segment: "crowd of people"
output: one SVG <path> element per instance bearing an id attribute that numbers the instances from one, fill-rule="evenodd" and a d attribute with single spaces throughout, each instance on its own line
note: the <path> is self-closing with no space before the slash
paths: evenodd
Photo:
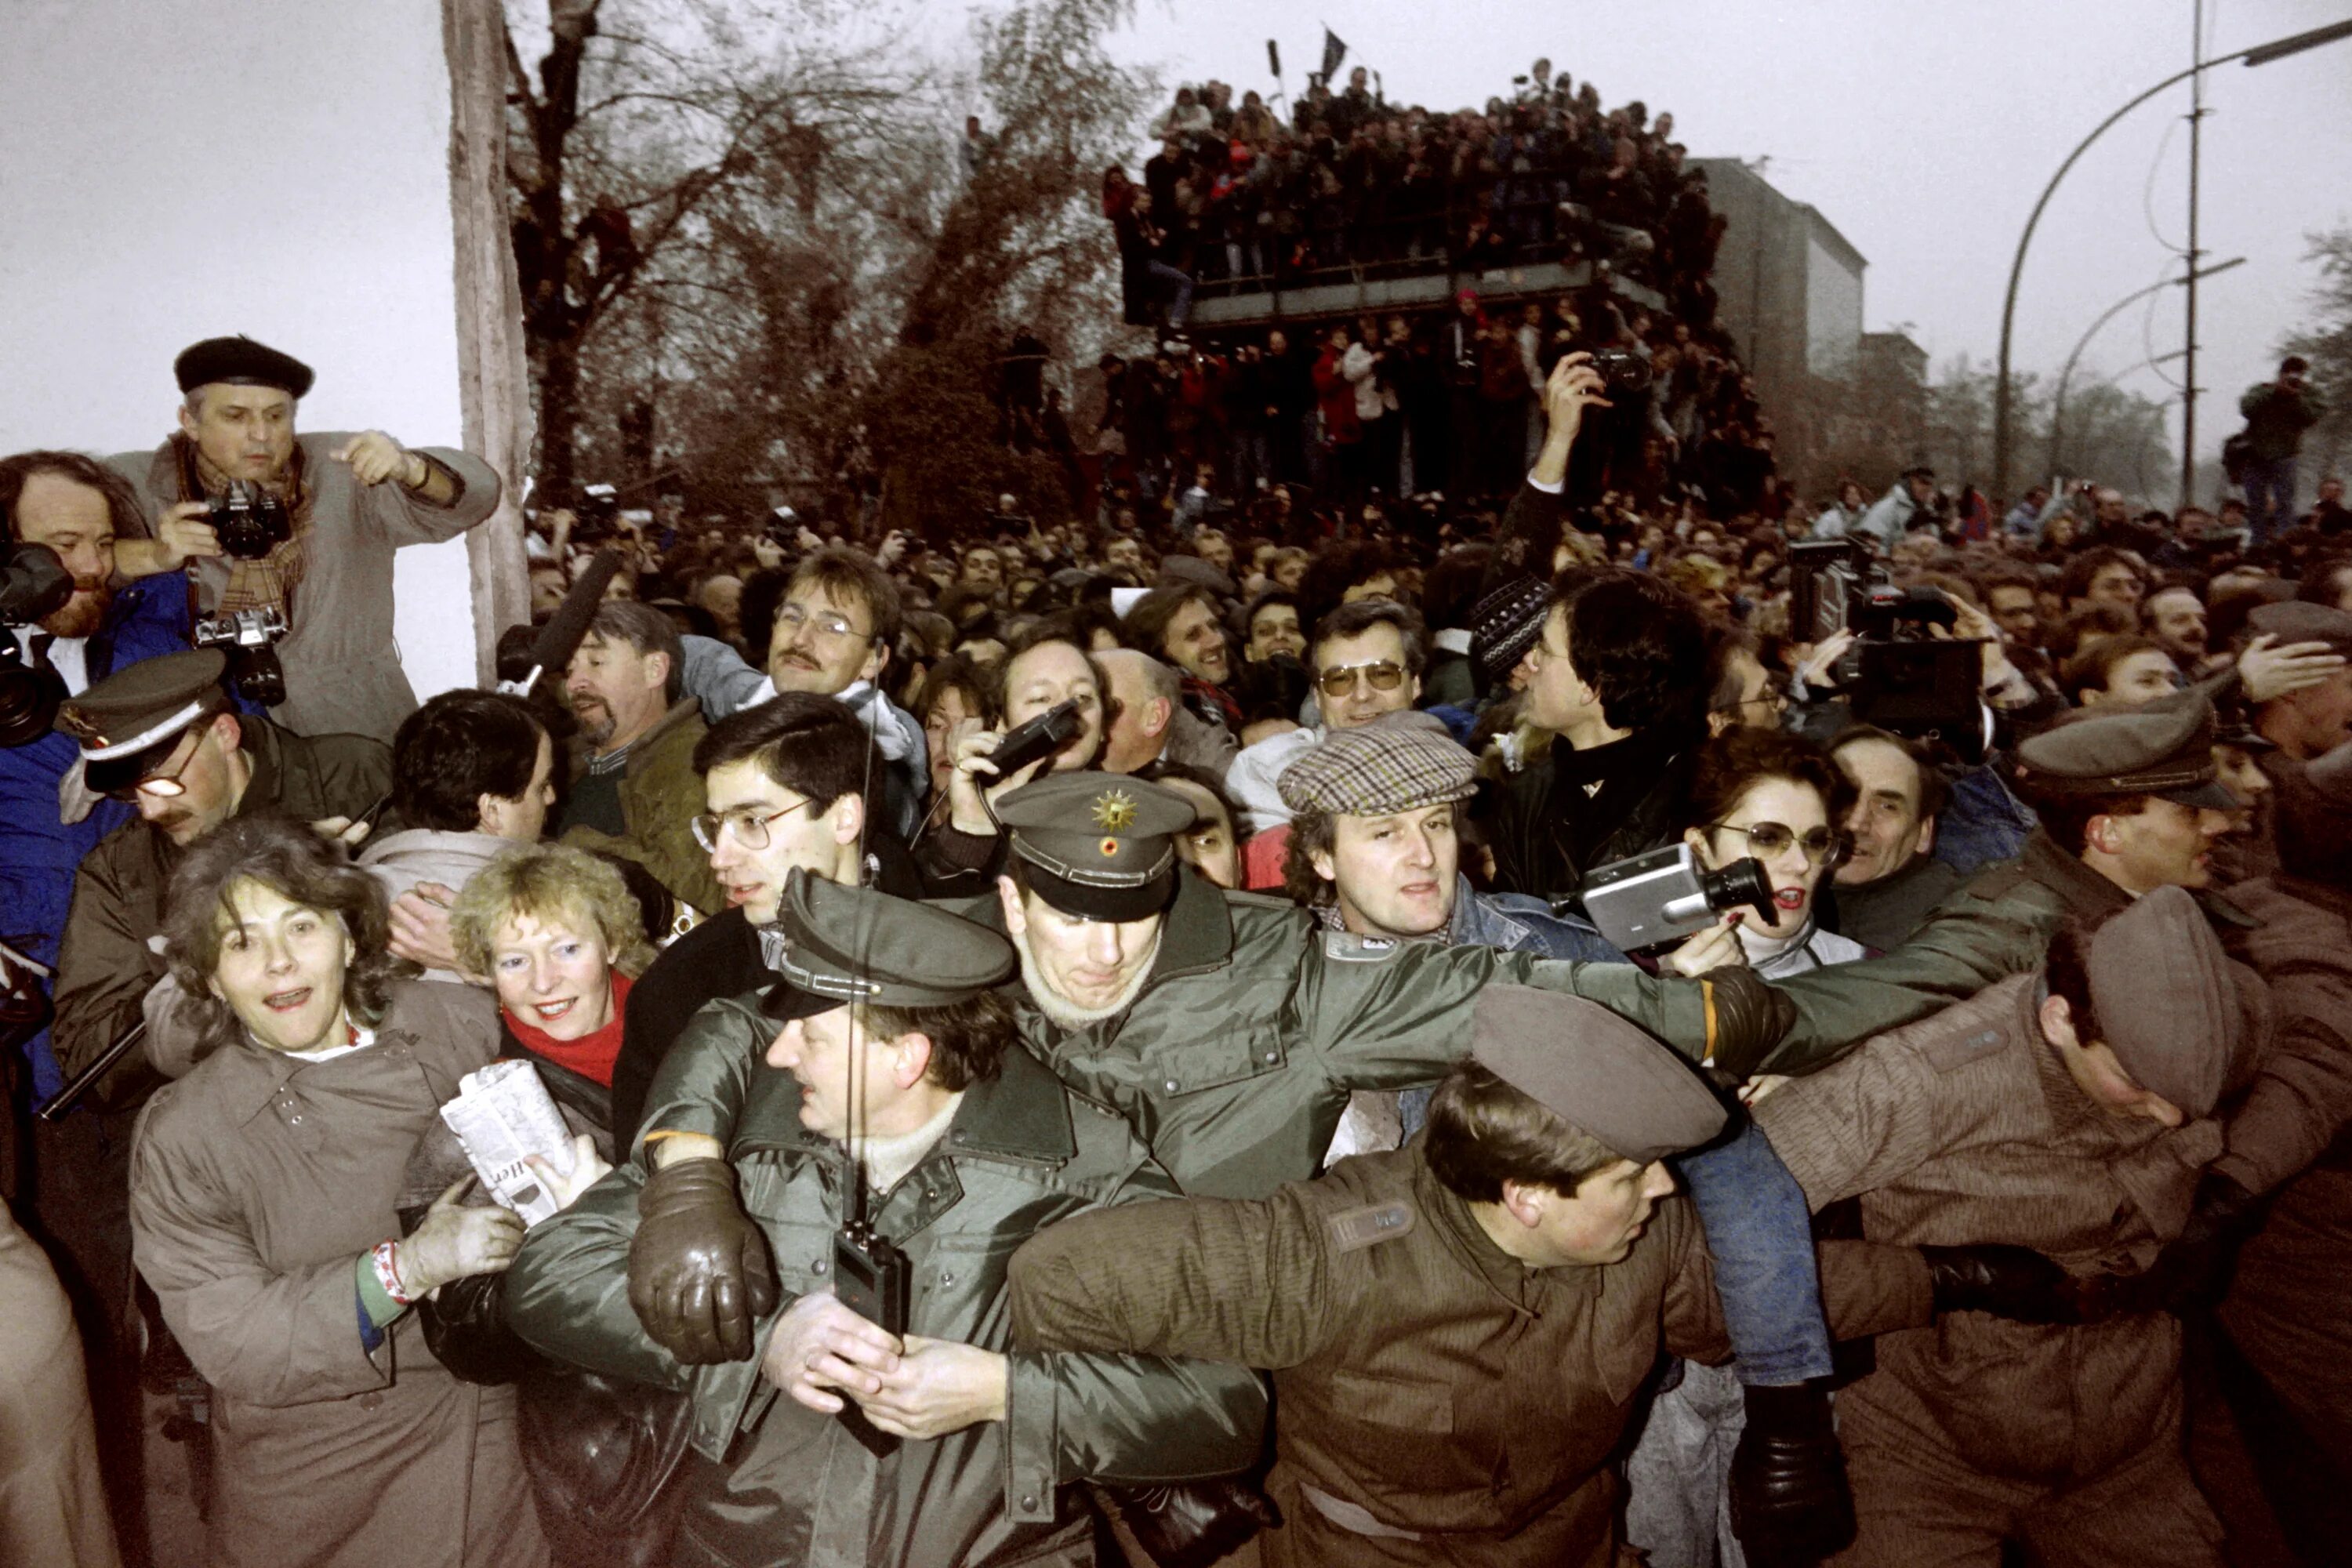
<path id="1" fill-rule="evenodd" d="M 2315 1563 L 2337 1551 L 2352 1420 L 2352 1198 L 2341 1166 L 2352 1080 L 2352 523 L 2332 477 L 2310 514 L 2260 537 L 2231 509 L 2141 514 L 2105 486 L 1971 500 L 1915 468 L 1881 497 L 1658 504 L 1591 465 L 1616 391 L 1574 346 L 1537 366 L 1534 440 L 1514 404 L 1463 416 L 1508 504 L 1409 517 L 1284 515 L 1285 487 L 1235 505 L 1234 471 L 1306 462 L 1303 423 L 1181 447 L 1171 405 L 1127 405 L 1122 428 L 1192 466 L 1185 489 L 1113 472 L 1078 524 L 994 515 L 942 538 L 537 514 L 530 624 L 505 629 L 506 686 L 414 699 L 389 641 L 392 551 L 487 519 L 501 480 L 466 453 L 295 426 L 312 373 L 278 350 L 230 338 L 182 355 L 180 430 L 153 453 L 0 459 L 16 600 L 1 764 L 10 1107 L 0 1283 L 0 1552 L 11 1565 L 162 1561 L 143 1390 L 173 1394 L 214 1563 L 1518 1563 L 1997 1561 L 2210 1565 L 2272 1541 Z M 536 1075 L 563 1127 L 495 1182 L 443 1113 L 492 1070 Z"/>
<path id="2" fill-rule="evenodd" d="M 1326 268 L 1437 264 L 1469 272 L 1545 260 L 1597 260 L 1661 289 L 1677 311 L 1711 316 L 1707 278 L 1723 227 L 1707 205 L 1704 172 L 1685 166 L 1670 112 L 1653 117 L 1640 100 L 1604 111 L 1597 87 L 1540 60 L 1505 94 L 1448 113 L 1386 101 L 1360 66 L 1338 91 L 1318 78 L 1284 117 L 1249 89 L 1236 101 L 1228 83 L 1183 86 L 1151 130 L 1160 145 L 1136 182 L 1119 166 L 1107 171 L 1102 199 L 1132 280 L 1183 277 L 1283 287 Z"/>

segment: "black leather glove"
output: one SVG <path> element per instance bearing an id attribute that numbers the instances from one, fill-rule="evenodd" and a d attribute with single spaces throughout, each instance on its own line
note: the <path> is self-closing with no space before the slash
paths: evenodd
<path id="1" fill-rule="evenodd" d="M 1827 1390 L 1811 1383 L 1783 1386 L 1748 1386 L 1744 1391 L 1747 1421 L 1733 1457 L 1728 1483 L 1732 1528 L 1753 1568 L 1806 1568 L 1850 1544 L 1856 1532 L 1855 1514 L 1843 1457 L 1834 1429 Z"/>
<path id="2" fill-rule="evenodd" d="M 1131 1533 L 1158 1568 L 1206 1568 L 1225 1557 L 1263 1530 L 1279 1527 L 1282 1519 L 1275 1504 L 1244 1476 L 1234 1476 L 1168 1485 L 1104 1488 Z"/>
<path id="3" fill-rule="evenodd" d="M 747 1360 L 754 1353 L 753 1327 L 776 1306 L 777 1289 L 764 1237 L 738 1204 L 732 1169 L 723 1159 L 683 1159 L 651 1173 L 639 1194 L 639 1225 L 628 1255 L 629 1301 L 649 1337 L 687 1365 Z"/>
<path id="4" fill-rule="evenodd" d="M 1798 1018 L 1795 1003 L 1745 965 L 1728 965 L 1707 972 L 1699 983 L 1708 988 L 1712 1020 L 1710 1043 L 1715 1068 L 1744 1082 L 1788 1033 Z"/>
<path id="5" fill-rule="evenodd" d="M 2052 1258 L 2025 1247 L 2000 1244 L 1919 1247 L 1932 1283 L 1934 1309 L 1938 1314 L 1971 1310 L 2029 1323 L 2070 1324 L 2084 1321 L 2084 1287 Z"/>

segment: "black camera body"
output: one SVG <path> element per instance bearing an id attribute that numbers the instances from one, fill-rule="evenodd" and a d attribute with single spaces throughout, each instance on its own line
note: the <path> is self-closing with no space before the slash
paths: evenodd
<path id="1" fill-rule="evenodd" d="M 28 744 L 49 732 L 68 692 L 62 678 L 54 670 L 26 666 L 13 628 L 36 623 L 64 606 L 74 595 L 74 578 L 53 550 L 38 543 L 11 546 L 0 569 L 0 749 Z"/>
<path id="2" fill-rule="evenodd" d="M 835 1232 L 834 1253 L 834 1288 L 836 1298 L 845 1305 L 895 1337 L 903 1338 L 908 1330 L 911 1300 L 911 1261 L 906 1253 L 862 1220 L 853 1220 Z M 839 1418 L 853 1436 L 878 1458 L 896 1448 L 898 1440 L 875 1427 L 854 1401 L 845 1401 Z M 853 1166 L 848 1180 L 862 1183 L 863 1171 Z"/>
<path id="3" fill-rule="evenodd" d="M 237 611 L 198 621 L 191 640 L 194 647 L 222 647 L 227 656 L 229 681 L 239 697 L 262 708 L 277 707 L 287 700 L 284 670 L 274 646 L 287 635 L 288 625 L 281 612 L 275 606 Z"/>
<path id="4" fill-rule="evenodd" d="M 291 519 L 282 500 L 264 488 L 233 480 L 222 495 L 208 498 L 208 520 L 226 555 L 237 560 L 258 560 L 292 537 Z"/>
<path id="5" fill-rule="evenodd" d="M 1612 396 L 1629 395 L 1645 390 L 1653 379 L 1652 367 L 1649 361 L 1638 353 L 1623 350 L 1599 350 L 1591 354 L 1591 364 L 1602 377 L 1606 389 Z"/>
<path id="6" fill-rule="evenodd" d="M 1775 918 L 1774 889 L 1759 861 L 1748 856 L 1713 871 L 1700 866 L 1688 844 L 1678 843 L 1595 868 L 1585 879 L 1576 899 L 1588 920 L 1615 946 L 1628 953 L 1704 931 L 1722 912 L 1740 906 L 1752 907 L 1766 923 Z"/>

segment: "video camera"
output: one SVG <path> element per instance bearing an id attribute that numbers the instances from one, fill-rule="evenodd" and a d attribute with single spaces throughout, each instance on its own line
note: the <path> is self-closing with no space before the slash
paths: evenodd
<path id="1" fill-rule="evenodd" d="M 222 495 L 207 498 L 208 520 L 226 555 L 237 560 L 258 560 L 292 537 L 291 519 L 282 500 L 263 487 L 233 480 Z"/>
<path id="2" fill-rule="evenodd" d="M 28 668 L 12 628 L 36 623 L 64 606 L 75 593 L 73 576 L 54 551 L 38 543 L 11 547 L 0 570 L 0 747 L 12 748 L 30 743 L 49 731 L 67 693 L 62 678 L 54 670 Z"/>
<path id="3" fill-rule="evenodd" d="M 1586 918 L 1615 946 L 1628 953 L 1696 933 L 1711 924 L 1718 914 L 1737 907 L 1751 907 L 1766 923 L 1775 918 L 1774 889 L 1759 860 L 1748 856 L 1713 871 L 1700 866 L 1688 844 L 1679 843 L 1595 868 L 1585 879 L 1573 903 L 1580 904 Z"/>
<path id="4" fill-rule="evenodd" d="M 1858 541 L 1842 540 L 1798 542 L 1790 546 L 1791 637 L 1816 645 L 1850 629 L 1856 640 L 1831 671 L 1855 721 L 1917 740 L 1942 742 L 1970 763 L 1981 759 L 1986 742 L 1980 697 L 1982 649 L 1977 641 L 1936 637 L 1934 629 L 1955 626 L 1958 612 L 1934 588 L 1903 589 Z"/>
<path id="5" fill-rule="evenodd" d="M 198 648 L 218 647 L 226 649 L 230 682 L 239 697 L 264 709 L 278 706 L 287 701 L 284 670 L 274 646 L 288 634 L 288 623 L 276 606 L 241 610 L 198 621 L 191 641 Z"/>

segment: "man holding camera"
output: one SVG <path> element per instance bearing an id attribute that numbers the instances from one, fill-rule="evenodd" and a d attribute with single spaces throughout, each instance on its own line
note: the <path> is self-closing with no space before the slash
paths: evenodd
<path id="1" fill-rule="evenodd" d="M 182 353 L 173 368 L 183 397 L 178 431 L 152 453 L 122 453 L 108 460 L 136 487 L 155 517 L 153 537 L 123 543 L 117 551 L 118 571 L 130 577 L 188 569 L 205 617 L 195 640 L 232 647 L 241 690 L 297 734 L 355 733 L 387 742 L 417 702 L 401 669 L 394 637 L 393 559 L 398 546 L 451 539 L 488 519 L 501 494 L 499 475 L 479 458 L 452 448 L 409 449 L 383 432 L 296 434 L 296 405 L 313 385 L 312 369 L 289 356 L 243 336 L 204 340 Z"/>

